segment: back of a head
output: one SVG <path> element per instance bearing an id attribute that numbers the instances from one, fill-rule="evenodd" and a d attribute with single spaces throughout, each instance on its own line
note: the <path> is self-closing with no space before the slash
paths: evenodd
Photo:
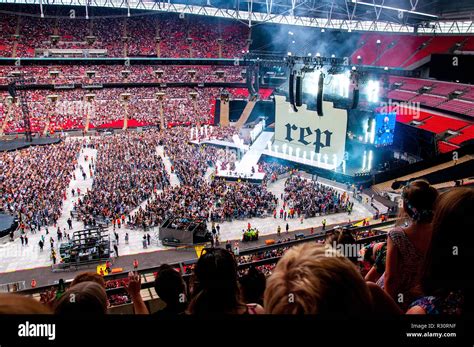
<path id="1" fill-rule="evenodd" d="M 364 280 L 351 261 L 344 257 L 331 247 L 312 243 L 307 243 L 290 248 L 279 261 L 273 273 L 268 280 L 264 298 L 264 307 L 266 312 L 272 314 L 342 314 L 355 315 L 372 312 L 372 304 L 370 292 Z"/>
<path id="2" fill-rule="evenodd" d="M 32 298 L 25 296 L 17 294 L 0 294 L 0 315 L 21 314 L 52 314 L 51 310 L 46 306 L 37 301 Z"/>
<path id="3" fill-rule="evenodd" d="M 438 191 L 425 180 L 416 180 L 410 183 L 403 189 L 402 194 L 404 211 L 413 221 L 421 223 L 428 223 L 432 220 L 435 202 L 438 196 Z"/>
<path id="4" fill-rule="evenodd" d="M 107 296 L 104 288 L 96 282 L 89 281 L 87 282 L 82 282 L 70 287 L 58 301 L 55 306 L 55 314 L 64 315 L 82 315 L 105 314 L 107 310 Z"/>
<path id="5" fill-rule="evenodd" d="M 353 236 L 350 230 L 344 229 L 338 229 L 331 233 L 326 237 L 325 244 L 332 247 L 336 249 L 340 248 L 345 249 L 344 245 L 345 246 L 353 246 L 347 249 L 355 249 L 356 245 L 356 241 Z M 359 254 L 343 254 L 350 260 L 356 264 L 359 258 Z"/>
<path id="6" fill-rule="evenodd" d="M 167 305 L 176 305 L 180 303 L 180 299 L 185 295 L 185 284 L 180 274 L 168 264 L 163 264 L 165 265 L 161 265 L 157 272 L 154 287 L 157 294 Z"/>
<path id="7" fill-rule="evenodd" d="M 248 273 L 241 277 L 239 281 L 240 283 L 243 301 L 248 304 L 251 303 L 257 303 L 263 306 L 263 297 L 266 285 L 266 278 L 264 274 L 252 266 L 249 268 Z"/>
<path id="8" fill-rule="evenodd" d="M 98 283 L 100 285 L 105 288 L 106 287 L 104 278 L 100 275 L 96 273 L 92 272 L 86 272 L 80 274 L 75 277 L 71 284 L 71 286 L 84 282 L 88 282 L 90 281 Z"/>
<path id="9" fill-rule="evenodd" d="M 449 291 L 462 290 L 467 294 L 466 307 L 470 312 L 474 312 L 474 302 L 472 294 L 474 294 L 474 278 L 471 266 L 474 252 L 474 188 L 454 188 L 448 192 L 441 194 L 437 202 L 432 224 L 433 232 L 431 247 L 428 253 L 423 281 L 423 286 L 427 295 L 446 295 Z"/>
<path id="10" fill-rule="evenodd" d="M 237 265 L 233 255 L 226 250 L 217 248 L 205 249 L 198 261 L 195 268 L 191 292 L 191 300 L 188 309 L 189 313 L 194 314 L 235 313 L 241 305 L 238 284 Z"/>

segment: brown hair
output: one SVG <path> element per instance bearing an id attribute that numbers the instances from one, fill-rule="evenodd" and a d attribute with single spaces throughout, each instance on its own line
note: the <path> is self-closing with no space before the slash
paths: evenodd
<path id="1" fill-rule="evenodd" d="M 354 315 L 372 311 L 372 301 L 370 292 L 364 280 L 353 264 L 331 247 L 310 243 L 301 245 L 290 248 L 279 261 L 273 273 L 267 281 L 267 285 L 264 297 L 264 306 L 266 313 L 275 314 L 354 314 Z"/>
<path id="2" fill-rule="evenodd" d="M 464 302 L 464 311 L 474 312 L 474 279 L 471 266 L 474 252 L 474 188 L 454 188 L 441 195 L 437 201 L 435 213 L 432 224 L 433 232 L 430 249 L 427 255 L 422 283 L 426 295 L 434 295 L 442 298 L 448 295 L 451 291 L 462 290 L 465 297 Z"/>
<path id="3" fill-rule="evenodd" d="M 52 314 L 51 310 L 45 305 L 30 297 L 17 294 L 0 294 L 0 314 Z"/>
<path id="4" fill-rule="evenodd" d="M 107 296 L 104 288 L 95 282 L 89 281 L 83 282 L 70 287 L 63 295 L 56 304 L 54 310 L 56 314 L 66 315 L 95 314 L 105 314 L 107 310 Z"/>
<path id="5" fill-rule="evenodd" d="M 232 253 L 220 248 L 210 248 L 204 250 L 195 267 L 191 287 L 191 299 L 188 308 L 188 313 L 193 314 L 235 314 L 240 312 L 245 306 L 241 300 L 238 282 L 237 263 Z"/>
<path id="6" fill-rule="evenodd" d="M 92 272 L 87 272 L 79 274 L 75 277 L 71 284 L 71 286 L 73 286 L 80 283 L 85 282 L 91 281 L 96 283 L 100 285 L 104 288 L 106 287 L 104 278 L 100 275 L 96 273 Z"/>
<path id="7" fill-rule="evenodd" d="M 428 181 L 423 179 L 418 179 L 408 184 L 402 191 L 403 207 L 403 212 L 416 222 L 423 223 L 428 223 L 432 220 L 435 202 L 438 196 L 438 192 L 434 187 L 430 185 Z"/>
<path id="8" fill-rule="evenodd" d="M 325 243 L 327 246 L 344 245 L 356 245 L 356 241 L 353 236 L 351 231 L 346 229 L 337 229 L 327 235 L 326 238 Z M 358 263 L 358 255 L 354 255 L 347 257 L 350 260 L 354 263 Z"/>

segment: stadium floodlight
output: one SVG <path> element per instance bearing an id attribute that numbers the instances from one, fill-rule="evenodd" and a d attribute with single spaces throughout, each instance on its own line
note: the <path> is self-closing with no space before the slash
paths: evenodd
<path id="1" fill-rule="evenodd" d="M 379 101 L 379 95 L 380 85 L 379 81 L 373 80 L 369 80 L 367 86 L 367 92 L 366 90 L 367 97 L 369 102 L 373 102 L 375 103 Z"/>
<path id="2" fill-rule="evenodd" d="M 311 96 L 315 96 L 318 94 L 319 88 L 318 84 L 319 82 L 319 77 L 321 72 L 320 70 L 316 70 L 313 72 L 309 72 L 305 74 L 305 78 L 303 80 L 303 84 L 302 88 L 304 93 L 307 93 L 313 95 Z"/>
<path id="3" fill-rule="evenodd" d="M 350 82 L 350 75 L 349 71 L 344 72 L 346 73 L 336 74 L 331 76 L 329 84 L 326 88 L 326 92 L 335 96 L 343 98 L 349 98 Z"/>
<path id="4" fill-rule="evenodd" d="M 352 0 L 352 3 L 354 3 L 358 5 L 362 5 L 374 7 L 379 9 L 383 9 L 397 11 L 403 13 L 408 13 L 423 16 L 434 18 L 438 19 L 438 16 L 432 14 L 403 9 L 392 7 L 391 6 L 379 5 L 374 3 L 370 3 L 356 0 Z"/>
<path id="5" fill-rule="evenodd" d="M 371 150 L 369 150 L 367 164 L 367 171 L 371 171 L 372 167 L 373 153 L 373 151 Z"/>
<path id="6" fill-rule="evenodd" d="M 372 119 L 370 126 L 371 126 L 370 130 L 369 139 L 371 144 L 374 144 L 375 140 L 375 129 L 376 123 L 375 119 Z"/>
<path id="7" fill-rule="evenodd" d="M 362 163 L 362 171 L 365 171 L 367 159 L 367 151 L 364 151 Z"/>

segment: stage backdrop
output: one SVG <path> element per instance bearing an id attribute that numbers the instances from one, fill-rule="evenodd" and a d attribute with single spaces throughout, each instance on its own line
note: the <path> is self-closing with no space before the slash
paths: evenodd
<path id="1" fill-rule="evenodd" d="M 298 108 L 298 112 L 294 112 L 290 104 L 284 96 L 275 96 L 275 139 L 274 144 L 278 146 L 280 152 L 283 144 L 293 147 L 293 155 L 297 154 L 295 149 L 300 148 L 299 156 L 302 157 L 305 150 L 307 154 L 307 158 L 310 158 L 310 152 L 321 153 L 322 159 L 327 155 L 328 163 L 332 165 L 335 156 L 337 166 L 339 166 L 344 158 L 347 126 L 348 117 L 347 110 L 334 108 L 333 103 L 329 102 L 323 101 L 323 116 L 319 117 L 316 111 L 308 110 L 305 104 Z"/>

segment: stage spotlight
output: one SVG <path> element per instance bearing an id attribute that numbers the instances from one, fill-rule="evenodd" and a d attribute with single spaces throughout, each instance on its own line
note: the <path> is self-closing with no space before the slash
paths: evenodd
<path id="1" fill-rule="evenodd" d="M 338 78 L 336 79 L 339 89 L 339 94 L 341 97 L 346 98 L 349 96 L 350 80 L 349 74 L 347 71 L 345 74 L 341 74 L 334 76 Z"/>
<path id="2" fill-rule="evenodd" d="M 367 171 L 371 171 L 372 167 L 373 153 L 373 151 L 371 150 L 369 150 L 367 162 Z"/>
<path id="3" fill-rule="evenodd" d="M 318 93 L 318 84 L 320 72 L 320 70 L 316 70 L 316 71 L 310 73 L 306 73 L 304 78 L 302 81 L 302 85 L 303 85 L 302 89 L 305 93 L 310 94 L 315 97 Z"/>
<path id="4" fill-rule="evenodd" d="M 338 97 L 347 98 L 349 97 L 350 83 L 350 79 L 349 70 L 344 73 L 338 74 L 331 76 L 329 85 L 326 86 L 326 94 L 333 95 Z"/>
<path id="5" fill-rule="evenodd" d="M 375 103 L 379 101 L 379 97 L 380 85 L 379 81 L 373 80 L 369 80 L 367 86 L 366 92 L 367 98 L 369 102 L 373 102 Z"/>

